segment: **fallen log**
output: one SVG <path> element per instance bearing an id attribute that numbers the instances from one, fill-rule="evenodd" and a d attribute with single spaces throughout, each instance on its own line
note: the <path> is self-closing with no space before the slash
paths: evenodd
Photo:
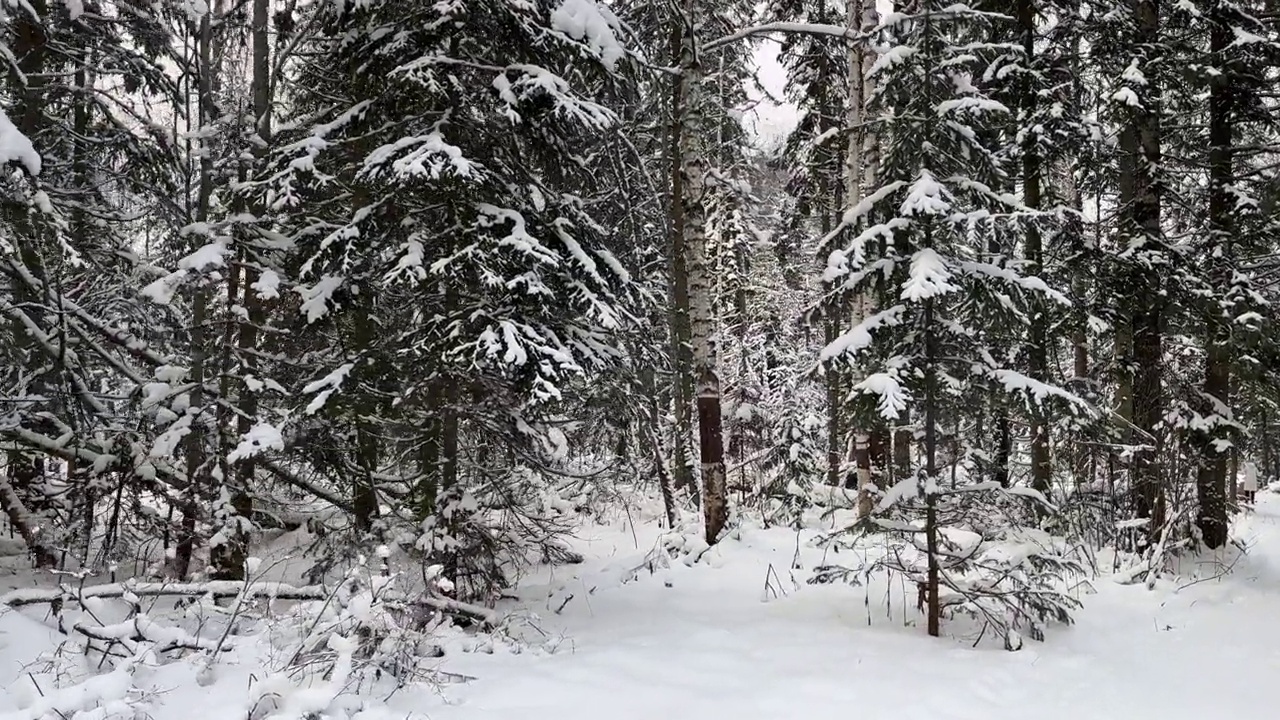
<path id="1" fill-rule="evenodd" d="M 133 582 L 100 584 L 74 589 L 66 587 L 43 589 L 19 589 L 0 595 L 0 605 L 15 607 L 63 602 L 74 602 L 89 598 L 120 598 L 128 594 L 140 597 L 198 597 L 231 598 L 243 595 L 246 599 L 263 598 L 274 600 L 320 601 L 330 597 L 335 590 L 317 585 L 297 586 L 276 582 L 253 582 L 248 584 L 231 580 L 194 583 Z M 452 599 L 420 595 L 385 594 L 379 596 L 379 600 L 426 607 L 477 622 L 487 629 L 497 628 L 498 622 L 497 614 L 488 608 Z"/>
<path id="2" fill-rule="evenodd" d="M 113 625 L 93 625 L 83 622 L 73 623 L 73 629 L 91 639 L 106 643 L 108 651 L 112 644 L 119 644 L 131 655 L 136 655 L 139 649 L 138 643 L 147 642 L 154 644 L 157 652 L 165 653 L 177 650 L 209 651 L 226 649 L 228 646 L 217 641 L 192 636 L 177 628 L 160 627 L 145 615 L 140 614 L 124 622 Z"/>

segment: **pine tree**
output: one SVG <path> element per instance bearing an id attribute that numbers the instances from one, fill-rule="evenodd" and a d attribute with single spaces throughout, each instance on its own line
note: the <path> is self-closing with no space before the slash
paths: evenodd
<path id="1" fill-rule="evenodd" d="M 1090 408 L 1062 390 L 1022 374 L 992 350 L 980 328 L 1025 325 L 1030 297 L 1066 304 L 1066 298 L 1040 281 L 983 258 L 991 235 L 1008 218 L 1032 212 L 996 188 L 1006 179 L 997 150 L 985 145 L 1011 110 L 990 97 L 989 78 L 997 78 L 1006 56 L 1001 45 L 984 42 L 1001 16 L 923 1 L 913 12 L 897 15 L 888 30 L 893 37 L 872 68 L 881 91 L 872 109 L 886 117 L 882 133 L 888 138 L 877 186 L 842 219 L 846 225 L 872 220 L 841 252 L 834 253 L 826 272 L 849 290 L 877 298 L 879 309 L 825 348 L 822 356 L 832 361 L 855 358 L 862 373 L 853 386 L 865 415 L 894 420 L 911 405 L 922 423 L 924 466 L 916 477 L 899 481 L 878 504 L 866 523 L 911 537 L 923 533 L 924 566 L 901 569 L 925 590 L 930 635 L 939 634 L 943 589 L 956 583 L 943 523 L 973 521 L 968 506 L 974 493 L 990 493 L 990 486 L 944 487 L 938 467 L 943 427 L 956 425 L 978 399 L 994 392 L 1009 392 L 1034 408 L 1052 400 L 1085 413 Z M 887 517 L 918 499 L 919 525 L 904 525 Z"/>
<path id="2" fill-rule="evenodd" d="M 399 452 L 416 468 L 410 516 L 423 524 L 419 546 L 481 593 L 507 581 L 505 561 L 520 558 L 515 539 L 485 521 L 488 508 L 521 513 L 530 528 L 560 522 L 531 508 L 534 472 L 560 451 L 564 436 L 552 424 L 560 406 L 588 377 L 618 365 L 617 334 L 634 322 L 626 301 L 630 279 L 577 190 L 593 187 L 585 161 L 596 137 L 616 126 L 617 114 L 595 100 L 616 79 L 613 71 L 624 58 L 618 23 L 592 3 L 448 7 L 390 1 L 316 9 L 315 59 L 296 65 L 296 128 L 278 151 L 276 208 L 299 250 L 288 277 L 302 298 L 303 327 L 333 335 L 333 350 L 313 354 L 308 363 L 305 414 L 323 417 L 326 434 L 353 433 L 352 503 L 358 526 L 370 531 L 379 506 L 397 495 L 382 479 Z M 379 30 L 390 26 L 414 29 L 390 35 Z M 337 90 L 345 92 L 345 103 L 332 105 Z"/>

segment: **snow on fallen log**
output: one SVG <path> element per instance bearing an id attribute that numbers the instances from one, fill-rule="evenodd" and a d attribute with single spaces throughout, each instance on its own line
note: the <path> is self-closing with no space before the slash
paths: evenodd
<path id="1" fill-rule="evenodd" d="M 259 598 L 306 601 L 322 601 L 331 596 L 334 589 L 316 585 L 298 586 L 276 582 L 211 581 L 200 583 L 142 583 L 138 582 L 114 583 L 88 586 L 74 590 L 64 587 L 49 589 L 19 589 L 0 595 L 0 605 L 15 607 L 98 598 L 119 598 L 131 595 L 138 597 L 199 597 L 230 598 L 244 595 L 246 599 Z M 452 615 L 469 618 L 491 629 L 498 625 L 497 613 L 484 607 L 452 599 L 420 595 L 386 594 L 378 598 L 384 601 L 427 607 Z"/>
<path id="2" fill-rule="evenodd" d="M 110 625 L 96 625 L 78 622 L 73 625 L 73 629 L 89 638 L 112 644 L 117 643 L 121 645 L 132 655 L 137 654 L 139 650 L 137 643 L 148 642 L 156 646 L 156 651 L 162 653 L 177 650 L 220 650 L 219 643 L 213 639 L 201 638 L 190 634 L 180 628 L 163 626 L 153 621 L 146 614 L 139 614 L 126 621 Z"/>

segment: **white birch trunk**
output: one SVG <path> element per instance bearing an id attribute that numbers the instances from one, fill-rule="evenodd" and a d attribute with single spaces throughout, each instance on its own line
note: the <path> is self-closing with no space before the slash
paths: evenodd
<path id="1" fill-rule="evenodd" d="M 705 201 L 707 167 L 705 154 L 698 141 L 705 129 L 703 89 L 704 80 L 698 45 L 698 33 L 701 9 L 699 0 L 681 0 L 681 20 L 687 24 L 680 51 L 681 91 L 681 127 L 679 147 L 685 246 L 688 257 L 689 296 L 691 321 L 691 339 L 703 488 L 703 503 L 706 539 L 709 544 L 717 541 L 727 522 L 727 484 L 723 453 L 720 380 L 718 374 L 712 298 L 714 280 L 708 262 Z"/>
<path id="2" fill-rule="evenodd" d="M 848 52 L 848 102 L 846 114 L 847 146 L 844 165 L 845 207 L 852 208 L 862 201 L 864 189 L 873 187 L 876 177 L 876 140 L 867 127 L 866 113 L 868 99 L 871 93 L 869 73 L 874 57 L 863 40 L 851 43 Z M 865 427 L 859 429 L 855 436 L 858 479 L 858 512 L 860 517 L 866 517 L 872 511 L 874 487 L 870 454 L 871 436 Z M 848 3 L 847 23 L 851 31 L 860 30 L 865 32 L 875 27 L 879 20 L 874 0 L 863 0 Z M 871 300 L 865 292 L 859 292 L 854 301 L 852 323 L 859 323 L 873 311 Z M 857 234 L 857 228 L 848 228 L 849 234 Z"/>

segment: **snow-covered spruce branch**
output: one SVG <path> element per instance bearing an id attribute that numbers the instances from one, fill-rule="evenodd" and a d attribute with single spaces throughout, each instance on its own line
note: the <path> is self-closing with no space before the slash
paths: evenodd
<path id="1" fill-rule="evenodd" d="M 68 446 L 59 444 L 58 440 L 20 427 L 0 428 L 0 437 L 7 435 L 18 445 L 42 451 L 51 456 L 70 461 L 85 461 L 95 468 L 109 469 L 118 468 L 133 472 L 133 467 L 123 464 L 127 458 L 112 453 L 98 452 L 87 446 L 93 443 L 92 439 L 82 438 L 76 446 Z M 158 482 L 151 490 L 157 494 L 162 495 L 170 504 L 181 505 L 183 500 L 180 494 L 189 486 L 185 474 L 163 463 L 152 463 L 157 473 L 155 478 Z"/>
<path id="2" fill-rule="evenodd" d="M 238 596 L 287 600 L 319 601 L 328 598 L 333 589 L 317 585 L 297 586 L 276 582 L 211 581 L 203 583 L 112 583 L 85 587 L 74 593 L 65 588 L 47 589 L 17 589 L 0 596 L 0 605 L 18 607 L 63 601 L 79 601 L 86 598 L 118 598 L 130 594 L 139 597 L 160 597 L 171 596 L 229 598 Z M 456 600 L 422 595 L 407 596 L 398 594 L 382 597 L 386 601 L 427 607 L 452 615 L 465 617 L 479 622 L 487 628 L 494 628 L 499 624 L 496 612 L 480 606 Z"/>

